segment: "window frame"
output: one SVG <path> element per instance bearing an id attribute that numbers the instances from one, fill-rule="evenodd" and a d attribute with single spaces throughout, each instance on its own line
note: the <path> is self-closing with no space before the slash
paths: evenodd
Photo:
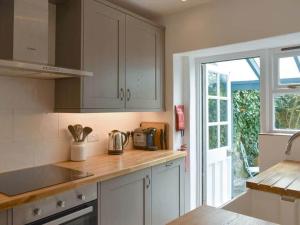
<path id="1" fill-rule="evenodd" d="M 272 61 L 273 71 L 273 76 L 275 83 L 274 81 L 273 89 L 280 92 L 281 91 L 285 91 L 291 89 L 297 90 L 296 89 L 300 90 L 300 83 L 280 84 L 280 75 L 279 62 L 280 58 L 292 57 L 296 56 L 300 56 L 300 50 L 281 50 L 284 48 L 276 48 L 271 51 L 271 55 L 273 59 Z M 291 86 L 294 86 L 292 89 Z"/>
<path id="2" fill-rule="evenodd" d="M 300 49 L 293 49 L 289 50 L 288 48 L 276 48 L 269 50 L 269 57 L 270 61 L 269 65 L 271 68 L 271 74 L 270 79 L 267 85 L 269 90 L 269 102 L 268 106 L 269 112 L 269 132 L 274 133 L 279 133 L 292 134 L 300 130 L 300 129 L 284 129 L 275 127 L 275 97 L 286 94 L 300 94 L 300 83 L 280 84 L 280 73 L 279 62 L 280 58 L 300 56 Z"/>

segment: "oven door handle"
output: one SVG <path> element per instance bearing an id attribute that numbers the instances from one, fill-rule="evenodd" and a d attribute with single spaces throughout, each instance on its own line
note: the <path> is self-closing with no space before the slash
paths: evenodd
<path id="1" fill-rule="evenodd" d="M 88 207 L 65 216 L 54 220 L 43 224 L 44 225 L 59 225 L 73 220 L 79 218 L 92 212 L 93 212 L 94 208 L 95 207 L 91 206 L 89 207 Z"/>

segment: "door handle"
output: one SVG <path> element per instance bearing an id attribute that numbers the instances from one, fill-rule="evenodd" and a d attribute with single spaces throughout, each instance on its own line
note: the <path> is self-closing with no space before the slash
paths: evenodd
<path id="1" fill-rule="evenodd" d="M 120 98 L 122 102 L 125 96 L 124 89 L 122 87 L 120 90 Z"/>
<path id="2" fill-rule="evenodd" d="M 127 89 L 127 101 L 130 101 L 131 97 L 131 93 L 130 89 Z"/>

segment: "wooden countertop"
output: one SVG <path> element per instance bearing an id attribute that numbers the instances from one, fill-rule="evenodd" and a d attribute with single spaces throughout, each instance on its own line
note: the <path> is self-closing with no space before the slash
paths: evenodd
<path id="1" fill-rule="evenodd" d="M 266 192 L 269 192 L 281 195 L 293 197 L 300 198 L 300 162 L 294 161 L 290 161 L 286 160 L 279 163 L 247 181 L 246 185 L 248 188 Z"/>
<path id="2" fill-rule="evenodd" d="M 70 182 L 65 183 L 42 189 L 11 197 L 1 194 L 0 195 L 0 210 L 11 208 L 21 204 L 27 203 L 33 201 L 59 193 L 70 190 L 82 185 L 108 180 L 120 176 L 128 174 L 133 172 L 176 159 L 181 158 L 186 156 L 186 152 L 173 151 L 169 150 L 150 151 L 134 150 L 126 150 L 123 155 L 102 155 L 89 158 L 87 161 L 81 162 L 64 162 L 56 164 L 56 165 L 77 170 L 89 172 L 93 173 L 94 175 L 89 177 Z"/>
<path id="3" fill-rule="evenodd" d="M 225 210 L 221 209 L 217 209 L 212 207 L 207 206 L 203 206 L 199 208 L 198 208 L 168 224 L 169 225 L 220 225 L 224 224 L 229 225 L 274 225 L 276 224 L 269 222 L 258 219 L 251 217 L 239 214 Z"/>

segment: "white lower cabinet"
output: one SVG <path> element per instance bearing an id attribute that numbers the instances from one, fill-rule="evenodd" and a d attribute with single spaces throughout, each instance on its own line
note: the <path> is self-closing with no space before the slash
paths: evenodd
<path id="1" fill-rule="evenodd" d="M 168 162 L 127 175 L 103 182 L 98 185 L 99 189 L 99 217 L 100 225 L 164 225 L 184 214 L 184 163 L 183 159 L 180 159 Z"/>
<path id="2" fill-rule="evenodd" d="M 275 194 L 271 193 L 254 190 L 251 189 L 246 192 L 223 207 L 225 209 L 235 212 L 254 217 L 275 223 L 283 225 L 300 225 L 300 204 L 299 199 L 296 199 Z"/>
<path id="3" fill-rule="evenodd" d="M 152 168 L 152 225 L 164 225 L 173 220 L 184 214 L 184 168 L 183 159 L 173 161 L 153 167 Z"/>
<path id="4" fill-rule="evenodd" d="M 149 168 L 127 175 L 103 182 L 99 185 L 100 187 L 100 225 L 151 225 L 151 168 Z"/>

